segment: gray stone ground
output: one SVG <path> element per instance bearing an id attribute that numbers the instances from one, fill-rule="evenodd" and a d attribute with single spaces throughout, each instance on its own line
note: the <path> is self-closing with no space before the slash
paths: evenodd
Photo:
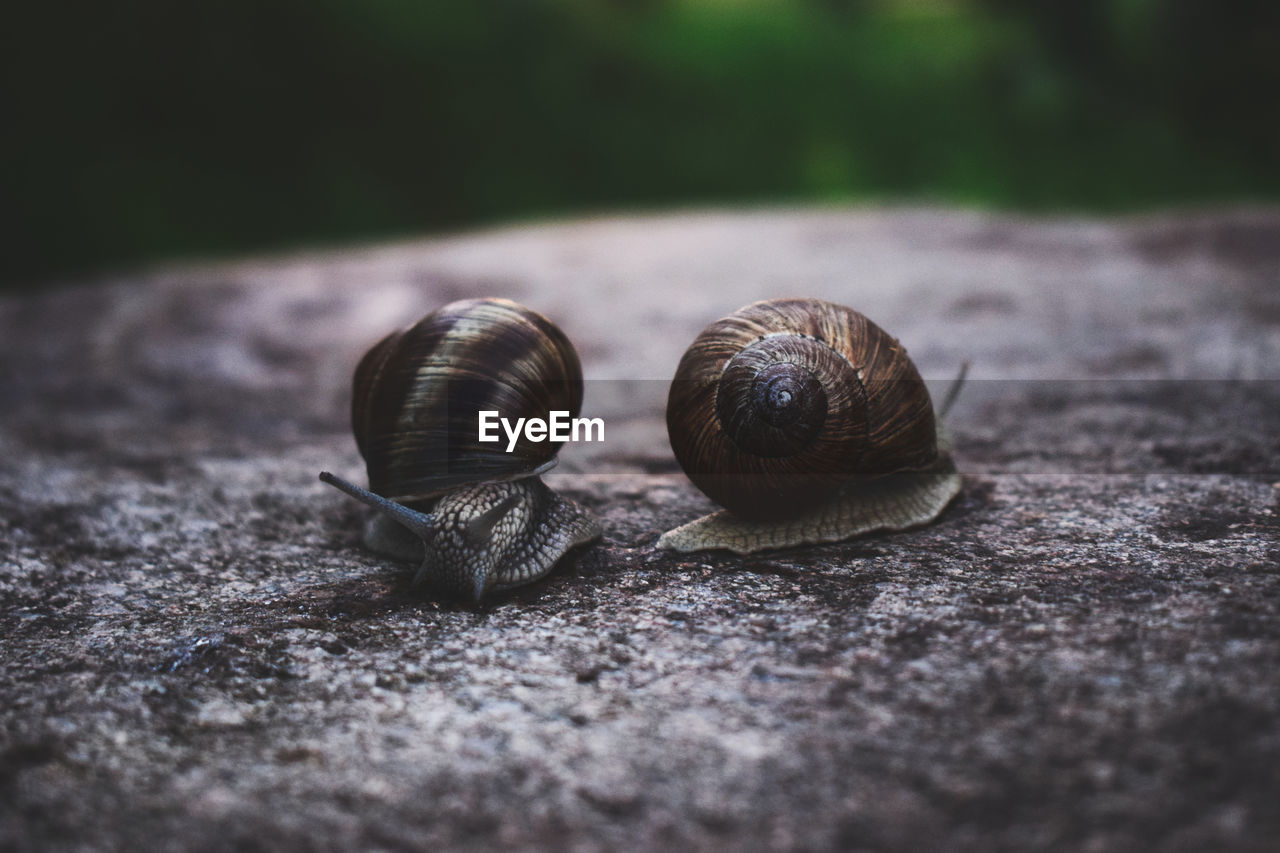
<path id="1" fill-rule="evenodd" d="M 971 849 L 1276 849 L 1280 810 L 1280 210 L 1243 210 L 1123 219 L 1031 219 L 918 209 L 693 213 L 524 227 L 396 245 L 158 270 L 0 303 L 0 849 L 422 849 L 451 847 Z M 745 559 L 719 554 L 676 558 L 653 549 L 659 532 L 710 508 L 674 466 L 661 424 L 666 382 L 686 345 L 705 323 L 753 299 L 807 293 L 856 306 L 899 337 L 938 388 L 968 359 L 974 378 L 951 419 L 966 489 L 940 522 L 927 529 Z M 321 468 L 363 477 L 346 424 L 350 372 L 362 351 L 384 333 L 449 300 L 470 295 L 509 295 L 551 316 L 579 346 L 588 375 L 587 412 L 607 418 L 606 443 L 568 447 L 549 482 L 599 513 L 608 533 L 544 582 L 475 607 L 434 600 L 408 587 L 410 569 L 364 554 L 357 545 L 361 508 L 315 480 Z"/>

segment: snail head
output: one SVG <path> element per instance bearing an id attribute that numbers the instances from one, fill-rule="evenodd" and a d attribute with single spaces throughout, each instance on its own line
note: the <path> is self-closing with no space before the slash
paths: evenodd
<path id="1" fill-rule="evenodd" d="M 520 500 L 519 494 L 493 486 L 465 489 L 443 496 L 430 513 L 422 512 L 375 494 L 329 472 L 321 472 L 320 479 L 376 510 L 384 516 L 400 525 L 423 542 L 424 559 L 413 580 L 415 586 L 426 582 L 459 596 L 479 601 L 497 579 L 496 565 L 505 550 L 505 544 L 521 523 L 516 510 Z"/>

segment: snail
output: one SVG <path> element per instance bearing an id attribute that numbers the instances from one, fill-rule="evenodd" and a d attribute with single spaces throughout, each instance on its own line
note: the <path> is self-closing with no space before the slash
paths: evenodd
<path id="1" fill-rule="evenodd" d="M 817 299 L 783 299 L 752 303 L 706 327 L 685 352 L 670 390 L 667 409 L 668 435 L 677 460 L 695 485 L 724 509 L 664 533 L 658 547 L 679 551 L 725 549 L 741 553 L 836 541 L 878 530 L 899 530 L 931 523 L 959 492 L 961 482 L 923 380 L 901 344 L 858 311 Z M 952 403 L 963 377 L 961 373 L 942 411 Z"/>
<path id="2" fill-rule="evenodd" d="M 567 551 L 601 536 L 601 525 L 579 505 L 553 492 L 539 476 L 555 464 L 560 442 L 531 440 L 527 430 L 511 441 L 481 442 L 478 424 L 479 411 L 495 411 L 506 417 L 547 418 L 551 411 L 580 412 L 584 391 L 578 354 L 564 333 L 547 318 L 513 301 L 491 298 L 455 301 L 427 315 L 410 328 L 390 334 L 366 353 L 355 370 L 351 419 L 357 447 L 366 464 L 369 490 L 323 471 L 319 478 L 378 511 L 364 530 L 364 545 L 381 555 L 422 563 L 413 580 L 477 601 L 488 592 L 530 583 L 546 575 Z"/>

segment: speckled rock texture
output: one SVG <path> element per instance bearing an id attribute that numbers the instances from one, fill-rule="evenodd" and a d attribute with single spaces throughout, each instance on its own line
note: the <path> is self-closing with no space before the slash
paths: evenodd
<path id="1" fill-rule="evenodd" d="M 717 212 L 546 224 L 369 248 L 157 270 L 0 301 L 0 850 L 540 849 L 1273 850 L 1280 827 L 1280 211 L 1253 209 L 1115 219 L 1036 219 L 923 209 Z M 949 420 L 965 488 L 935 526 L 839 544 L 743 557 L 656 551 L 659 533 L 713 509 L 674 465 L 662 423 L 667 381 L 685 347 L 705 324 L 753 299 L 813 294 L 858 308 L 900 339 L 938 391 L 967 359 L 972 378 Z M 546 580 L 474 606 L 432 598 L 409 584 L 413 571 L 361 551 L 363 508 L 316 480 L 322 468 L 364 482 L 348 423 L 349 377 L 361 353 L 385 333 L 454 298 L 506 295 L 549 315 L 578 346 L 588 378 L 585 413 L 606 419 L 605 442 L 567 446 L 547 482 L 603 519 L 604 540 L 577 552 Z"/>

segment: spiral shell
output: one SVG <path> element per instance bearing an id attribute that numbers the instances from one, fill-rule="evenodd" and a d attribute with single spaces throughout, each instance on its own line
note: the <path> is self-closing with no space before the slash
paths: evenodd
<path id="1" fill-rule="evenodd" d="M 708 326 L 694 341 L 680 362 L 668 399 L 667 420 L 672 449 L 689 478 L 710 498 L 743 519 L 785 519 L 805 512 L 856 480 L 899 472 L 927 470 L 937 463 L 939 453 L 935 419 L 928 389 L 900 343 L 864 316 L 847 307 L 815 299 L 784 299 L 753 303 Z"/>
<path id="2" fill-rule="evenodd" d="M 481 410 L 498 411 L 503 418 L 548 417 L 551 411 L 568 411 L 573 418 L 580 413 L 583 396 L 582 368 L 575 350 L 560 328 L 538 313 L 507 299 L 486 298 L 453 302 L 428 315 L 408 329 L 388 335 L 366 354 L 355 371 L 351 421 L 358 449 L 366 463 L 371 491 L 406 505 L 424 504 L 461 485 L 514 479 L 538 473 L 555 457 L 561 443 L 528 441 L 523 433 L 510 453 L 505 436 L 497 443 L 479 442 L 478 415 Z"/>

